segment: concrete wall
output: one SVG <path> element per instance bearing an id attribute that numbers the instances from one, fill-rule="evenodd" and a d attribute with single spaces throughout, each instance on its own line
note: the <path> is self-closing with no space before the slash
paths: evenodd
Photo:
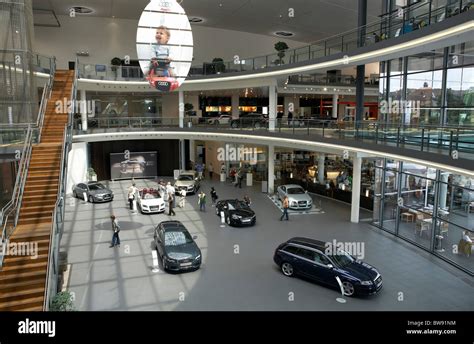
<path id="1" fill-rule="evenodd" d="M 77 16 L 73 18 L 63 15 L 58 17 L 61 24 L 61 28 L 45 27 L 35 27 L 35 39 L 33 43 L 34 51 L 47 55 L 53 55 L 57 57 L 57 68 L 67 68 L 69 61 L 75 61 L 77 51 L 89 51 L 90 57 L 80 57 L 80 62 L 87 64 L 109 64 L 113 57 L 123 57 L 128 54 L 132 60 L 137 58 L 136 47 L 136 35 L 138 20 L 105 18 L 101 17 L 83 17 Z M 274 44 L 279 41 L 284 40 L 291 48 L 305 45 L 305 43 L 274 37 L 229 30 L 219 29 L 196 25 L 192 25 L 194 44 L 194 59 L 193 64 L 202 64 L 202 62 L 210 62 L 215 57 L 220 57 L 227 61 L 231 61 L 236 54 L 242 59 L 259 56 L 275 52 Z"/>
<path id="2" fill-rule="evenodd" d="M 67 194 L 71 194 L 73 185 L 78 183 L 87 181 L 87 170 L 89 163 L 88 155 L 87 150 L 87 142 L 81 142 L 79 143 L 73 143 L 71 151 L 69 152 L 68 159 L 67 183 L 66 192 Z"/>

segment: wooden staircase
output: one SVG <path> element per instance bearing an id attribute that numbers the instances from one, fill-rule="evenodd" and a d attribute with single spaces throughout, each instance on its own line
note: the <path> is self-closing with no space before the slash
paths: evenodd
<path id="1" fill-rule="evenodd" d="M 42 311 L 43 307 L 50 240 L 52 225 L 52 213 L 56 203 L 59 184 L 60 168 L 64 130 L 68 120 L 68 113 L 67 104 L 63 104 L 65 109 L 63 113 L 57 113 L 56 101 L 70 100 L 74 79 L 74 71 L 62 70 L 56 70 L 51 96 L 46 107 L 41 142 L 33 147 L 21 205 L 18 224 L 10 238 L 9 243 L 10 248 L 26 247 L 33 248 L 33 252 L 29 252 L 30 255 L 14 255 L 11 248 L 10 253 L 5 256 L 2 269 L 0 271 L 0 311 Z"/>

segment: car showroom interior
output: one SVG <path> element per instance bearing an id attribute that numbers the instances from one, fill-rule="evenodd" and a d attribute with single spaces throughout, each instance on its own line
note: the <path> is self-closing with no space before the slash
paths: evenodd
<path id="1" fill-rule="evenodd" d="M 473 312 L 474 303 L 474 2 L 470 0 L 104 0 L 0 0 L 0 229 L 0 312 L 94 311 L 254 311 Z"/>

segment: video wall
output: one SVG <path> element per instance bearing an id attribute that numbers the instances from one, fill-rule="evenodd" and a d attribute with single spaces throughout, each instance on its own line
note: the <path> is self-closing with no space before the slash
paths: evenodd
<path id="1" fill-rule="evenodd" d="M 110 153 L 110 169 L 111 179 L 119 179 L 138 178 L 153 177 L 157 177 L 157 151 L 152 152 L 140 152 Z"/>

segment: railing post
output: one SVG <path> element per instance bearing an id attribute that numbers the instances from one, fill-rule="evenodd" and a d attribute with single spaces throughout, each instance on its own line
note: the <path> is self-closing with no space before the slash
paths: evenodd
<path id="1" fill-rule="evenodd" d="M 400 141 L 400 125 L 397 129 L 397 147 L 399 147 Z"/>
<path id="2" fill-rule="evenodd" d="M 459 149 L 459 130 L 461 129 L 457 128 L 456 137 L 456 151 L 460 150 Z"/>
<path id="3" fill-rule="evenodd" d="M 379 143 L 378 142 L 378 123 L 375 123 L 375 144 Z"/>
<path id="4" fill-rule="evenodd" d="M 449 149 L 449 155 L 452 156 L 452 152 L 453 140 L 453 132 L 454 131 L 450 130 L 450 134 Z"/>
<path id="5" fill-rule="evenodd" d="M 424 142 L 425 130 L 426 129 L 422 128 L 421 144 L 421 151 L 425 150 L 424 149 Z"/>

